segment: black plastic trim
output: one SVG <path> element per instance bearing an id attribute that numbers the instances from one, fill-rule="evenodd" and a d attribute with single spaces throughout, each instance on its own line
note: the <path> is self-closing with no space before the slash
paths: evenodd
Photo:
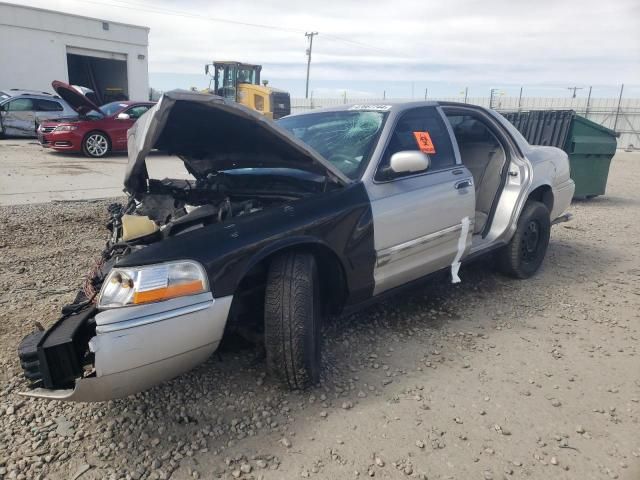
<path id="1" fill-rule="evenodd" d="M 95 315 L 96 308 L 92 305 L 75 314 L 59 319 L 52 327 L 47 330 L 38 343 L 37 352 L 41 377 L 45 388 L 51 389 L 68 387 L 73 384 L 75 380 L 82 375 L 83 369 L 82 358 L 87 345 L 88 338 L 81 334 L 81 330 L 89 319 Z"/>

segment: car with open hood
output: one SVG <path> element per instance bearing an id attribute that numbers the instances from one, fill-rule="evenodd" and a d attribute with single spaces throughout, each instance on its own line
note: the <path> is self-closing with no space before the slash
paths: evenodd
<path id="1" fill-rule="evenodd" d="M 447 272 L 453 282 L 460 282 L 460 264 L 493 252 L 496 266 L 515 278 L 530 278 L 542 265 L 553 224 L 568 219 L 567 210 L 574 190 L 566 154 L 557 148 L 531 146 L 499 113 L 466 104 L 430 102 L 372 105 L 348 105 L 286 117 L 277 123 L 222 97 L 183 91 L 168 92 L 128 131 L 128 162 L 124 182 L 129 201 L 109 207 L 109 242 L 73 304 L 65 307 L 59 320 L 49 329 L 25 337 L 18 351 L 26 376 L 32 383 L 27 395 L 64 400 L 95 401 L 122 397 L 148 388 L 197 366 L 214 352 L 225 334 L 243 332 L 264 345 L 268 370 L 290 388 L 298 390 L 318 381 L 320 375 L 322 324 L 327 315 L 348 312 L 439 272 Z M 180 158 L 190 175 L 186 178 L 153 178 L 146 157 L 155 147 Z"/>
<path id="2" fill-rule="evenodd" d="M 43 147 L 63 152 L 84 153 L 87 157 L 98 158 L 103 157 L 114 151 L 127 151 L 127 130 L 145 113 L 153 106 L 154 102 L 142 101 L 116 101 L 98 107 L 81 89 L 59 81 L 53 81 L 52 86 L 59 96 L 67 102 L 75 112 L 75 115 L 44 121 L 38 126 L 37 133 L 39 141 Z"/>

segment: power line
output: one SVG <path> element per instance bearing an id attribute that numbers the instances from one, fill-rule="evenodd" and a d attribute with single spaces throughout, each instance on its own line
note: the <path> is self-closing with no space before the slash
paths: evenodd
<path id="1" fill-rule="evenodd" d="M 325 38 L 336 41 L 372 50 L 387 54 L 388 55 L 397 55 L 397 53 L 387 50 L 371 45 L 352 40 L 336 35 L 323 33 L 323 38 Z"/>
<path id="2" fill-rule="evenodd" d="M 161 7 L 151 7 L 137 3 L 133 3 L 129 1 L 117 0 L 109 0 L 112 2 L 116 2 L 116 4 L 103 1 L 89 0 L 83 0 L 82 3 L 90 3 L 102 6 L 111 6 L 119 8 L 127 8 L 135 10 L 183 17 L 237 25 L 295 33 L 303 33 L 303 30 L 277 26 L 273 25 L 245 22 L 226 18 L 206 16 L 196 14 L 181 10 L 170 9 Z"/>
<path id="3" fill-rule="evenodd" d="M 186 11 L 146 5 L 134 2 L 121 0 L 109 0 L 109 3 L 97 0 L 84 0 L 83 3 L 90 3 L 102 6 L 109 5 L 118 8 L 127 8 L 166 15 L 170 15 L 229 24 L 292 33 L 306 33 L 304 30 L 273 25 L 241 21 L 227 18 L 206 16 L 191 13 Z M 329 39 L 358 47 L 377 51 L 391 55 L 396 55 L 396 54 L 378 47 L 360 42 L 336 35 L 323 33 L 323 37 Z"/>

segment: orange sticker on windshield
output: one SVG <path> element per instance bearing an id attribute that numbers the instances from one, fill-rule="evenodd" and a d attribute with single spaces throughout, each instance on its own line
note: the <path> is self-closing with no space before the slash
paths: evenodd
<path id="1" fill-rule="evenodd" d="M 431 139 L 429 132 L 425 131 L 414 131 L 413 133 L 417 143 L 420 149 L 423 153 L 430 154 L 435 154 L 436 152 L 435 147 Z"/>

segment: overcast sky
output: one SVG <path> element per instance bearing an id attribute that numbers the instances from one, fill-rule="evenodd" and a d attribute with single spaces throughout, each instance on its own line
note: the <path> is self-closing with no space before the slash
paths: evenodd
<path id="1" fill-rule="evenodd" d="M 304 1 L 289 0 L 253 1 L 223 0 L 146 1 L 142 0 L 22 0 L 23 4 L 150 27 L 149 64 L 151 86 L 161 89 L 208 85 L 203 65 L 215 59 L 231 59 L 263 64 L 263 77 L 299 97 L 304 94 L 306 31 L 320 32 L 314 40 L 310 87 L 317 97 L 337 94 L 346 90 L 349 96 L 381 96 L 384 90 L 389 97 L 423 96 L 426 87 L 430 96 L 457 95 L 468 85 L 471 96 L 486 96 L 491 87 L 502 88 L 508 94 L 516 94 L 522 84 L 526 94 L 557 96 L 569 95 L 568 86 L 594 87 L 594 96 L 614 96 L 622 82 L 628 95 L 640 96 L 640 0 L 634 0 L 438 0 L 404 0 L 370 1 L 328 0 Z M 221 20 L 259 24 L 263 27 L 226 22 Z M 586 95 L 585 89 L 577 94 Z"/>

